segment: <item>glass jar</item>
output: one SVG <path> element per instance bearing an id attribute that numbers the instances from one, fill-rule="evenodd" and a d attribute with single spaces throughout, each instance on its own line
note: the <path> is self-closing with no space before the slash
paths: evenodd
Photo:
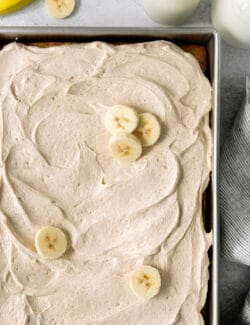
<path id="1" fill-rule="evenodd" d="M 155 21 L 161 24 L 168 25 L 175 25 L 182 24 L 187 18 L 191 16 L 199 4 L 200 0 L 143 0 L 143 4 L 145 12 Z"/>
<path id="2" fill-rule="evenodd" d="M 250 48 L 250 0 L 212 0 L 212 23 L 220 33 L 223 39 L 229 44 L 234 47 L 245 48 L 245 49 Z"/>

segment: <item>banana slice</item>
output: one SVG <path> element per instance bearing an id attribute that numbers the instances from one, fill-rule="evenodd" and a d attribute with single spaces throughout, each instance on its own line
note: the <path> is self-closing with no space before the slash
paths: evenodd
<path id="1" fill-rule="evenodd" d="M 110 138 L 109 145 L 109 151 L 112 156 L 120 161 L 128 163 L 136 160 L 141 156 L 142 152 L 142 147 L 140 142 L 134 135 L 126 133 L 119 133 L 115 135 L 114 135 Z"/>
<path id="2" fill-rule="evenodd" d="M 112 135 L 122 132 L 128 133 L 132 133 L 136 128 L 137 127 L 139 122 L 139 118 L 137 112 L 132 108 L 128 106 L 122 105 L 116 105 L 112 107 L 111 107 L 106 114 L 105 121 L 105 127 Z"/>
<path id="3" fill-rule="evenodd" d="M 53 17 L 58 19 L 62 19 L 69 16 L 73 12 L 75 5 L 75 0 L 47 0 L 45 1 L 48 14 Z"/>
<path id="4" fill-rule="evenodd" d="M 36 235 L 35 240 L 35 246 L 39 254 L 43 257 L 49 259 L 55 259 L 61 256 L 66 250 L 67 245 L 67 241 L 66 237 L 64 233 L 61 229 L 54 227 L 50 226 L 46 226 L 46 227 L 40 229 Z"/>
<path id="5" fill-rule="evenodd" d="M 158 270 L 155 268 L 151 266 L 147 265 L 142 265 L 142 266 L 134 271 L 130 274 L 129 283 L 129 285 L 134 294 L 142 298 L 148 299 L 153 297 L 158 294 L 159 291 L 161 286 L 161 278 Z"/>
<path id="6" fill-rule="evenodd" d="M 158 139 L 160 137 L 161 131 L 160 123 L 154 115 L 150 113 L 144 113 L 139 115 L 139 124 L 137 128 L 134 133 L 136 137 L 138 137 L 142 144 L 142 146 L 149 146 L 154 144 Z"/>

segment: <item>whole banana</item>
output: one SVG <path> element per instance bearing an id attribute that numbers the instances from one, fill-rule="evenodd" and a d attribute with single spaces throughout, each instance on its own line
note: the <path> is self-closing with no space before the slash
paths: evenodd
<path id="1" fill-rule="evenodd" d="M 33 1 L 31 0 L 0 0 L 0 15 L 10 14 L 11 13 L 18 10 L 31 3 Z"/>

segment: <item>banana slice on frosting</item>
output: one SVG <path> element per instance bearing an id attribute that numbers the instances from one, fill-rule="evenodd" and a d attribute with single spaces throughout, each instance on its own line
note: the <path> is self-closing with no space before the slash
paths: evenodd
<path id="1" fill-rule="evenodd" d="M 112 156 L 122 162 L 128 163 L 136 160 L 141 156 L 142 152 L 142 147 L 140 142 L 134 135 L 126 133 L 119 133 L 115 135 L 114 135 L 110 138 L 109 145 L 109 151 L 111 155 Z"/>
<path id="2" fill-rule="evenodd" d="M 62 19 L 68 17 L 73 12 L 75 5 L 75 0 L 47 0 L 45 1 L 48 14 L 53 17 L 58 19 Z"/>
<path id="3" fill-rule="evenodd" d="M 161 286 L 161 278 L 158 270 L 155 268 L 151 266 L 147 265 L 143 265 L 137 269 L 130 274 L 129 281 L 129 285 L 134 294 L 140 297 L 145 299 L 149 299 L 153 297 L 158 294 L 159 291 Z"/>
<path id="4" fill-rule="evenodd" d="M 67 240 L 65 235 L 63 231 L 59 228 L 50 226 L 46 226 L 46 227 L 40 229 L 37 233 L 35 239 L 35 245 L 36 249 L 41 256 L 48 259 L 55 259 L 60 257 L 66 250 L 67 244 Z"/>
<path id="5" fill-rule="evenodd" d="M 153 114 L 149 113 L 144 113 L 139 115 L 139 124 L 137 128 L 134 133 L 136 137 L 138 137 L 142 144 L 142 146 L 149 146 L 154 144 L 159 138 L 161 133 L 161 129 L 160 124 L 156 117 Z"/>
<path id="6" fill-rule="evenodd" d="M 138 125 L 139 121 L 139 118 L 137 112 L 132 108 L 128 106 L 122 105 L 115 105 L 108 110 L 106 114 L 105 121 L 105 126 L 108 131 L 112 134 L 114 135 L 121 132 L 130 133 L 131 133 L 135 130 Z"/>

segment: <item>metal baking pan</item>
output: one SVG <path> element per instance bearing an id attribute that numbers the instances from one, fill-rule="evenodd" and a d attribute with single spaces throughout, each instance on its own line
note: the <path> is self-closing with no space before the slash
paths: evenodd
<path id="1" fill-rule="evenodd" d="M 220 41 L 218 33 L 213 28 L 120 28 L 96 28 L 74 27 L 67 28 L 55 27 L 0 27 L 0 44 L 1 46 L 10 42 L 15 41 L 26 43 L 35 42 L 87 42 L 97 40 L 111 42 L 131 42 L 150 41 L 160 39 L 165 39 L 180 44 L 197 44 L 205 46 L 207 50 L 209 70 L 208 75 L 213 88 L 213 107 L 211 115 L 211 125 L 213 133 L 213 147 L 212 168 L 211 183 L 209 199 L 209 213 L 211 217 L 211 224 L 213 232 L 213 244 L 211 258 L 212 271 L 211 280 L 209 320 L 208 323 L 215 325 L 219 324 L 218 278 L 219 253 L 220 245 L 218 209 L 218 200 L 217 196 L 219 155 L 219 132 L 220 118 L 219 95 L 219 77 L 220 55 Z"/>

